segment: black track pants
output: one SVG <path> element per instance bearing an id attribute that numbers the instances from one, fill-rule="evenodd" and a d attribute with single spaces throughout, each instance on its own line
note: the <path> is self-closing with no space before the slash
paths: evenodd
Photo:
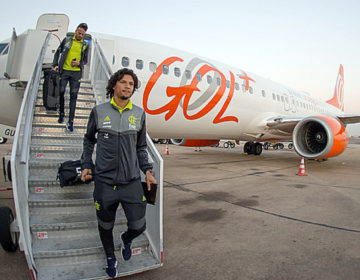
<path id="1" fill-rule="evenodd" d="M 138 236 L 145 230 L 146 226 L 145 216 L 146 210 L 146 203 L 140 179 L 132 182 L 126 185 L 118 186 L 112 186 L 95 179 L 94 201 L 95 205 L 98 222 L 98 227 L 100 236 L 106 255 L 114 257 L 114 250 L 113 231 L 117 209 L 120 203 L 127 219 L 127 224 L 128 228 L 124 235 L 125 243 L 128 243 Z"/>
<path id="2" fill-rule="evenodd" d="M 63 71 L 60 78 L 60 114 L 64 115 L 64 97 L 67 83 L 69 82 L 70 90 L 69 116 L 69 121 L 73 121 L 75 116 L 76 103 L 79 89 L 80 88 L 81 74 L 82 76 L 81 71 L 73 71 L 63 70 Z"/>

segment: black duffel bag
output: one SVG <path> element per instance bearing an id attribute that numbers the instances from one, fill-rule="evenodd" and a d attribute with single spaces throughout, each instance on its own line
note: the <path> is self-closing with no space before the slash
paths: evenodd
<path id="1" fill-rule="evenodd" d="M 60 181 L 60 185 L 61 187 L 79 184 L 83 183 L 81 180 L 81 175 L 82 169 L 80 160 L 72 160 L 64 162 L 60 165 L 60 166 L 58 170 L 57 177 Z M 90 181 L 86 181 L 86 183 L 90 183 L 92 180 L 88 180 Z M 92 170 L 94 170 L 93 167 Z"/>

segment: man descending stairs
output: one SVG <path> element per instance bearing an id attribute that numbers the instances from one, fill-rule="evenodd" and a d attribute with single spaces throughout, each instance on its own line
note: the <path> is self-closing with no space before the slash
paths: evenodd
<path id="1" fill-rule="evenodd" d="M 29 174 L 29 220 L 32 237 L 32 250 L 36 265 L 37 273 L 37 279 L 102 279 L 106 277 L 105 268 L 105 257 L 98 233 L 96 217 L 92 194 L 94 187 L 93 183 L 60 188 L 59 181 L 56 180 L 57 170 L 61 163 L 68 160 L 75 160 L 80 159 L 82 153 L 83 137 L 86 129 L 88 117 L 95 104 L 95 100 L 90 83 L 82 81 L 77 101 L 77 105 L 73 133 L 66 131 L 65 125 L 57 122 L 59 115 L 55 112 L 48 112 L 42 105 L 42 91 L 39 90 L 34 113 L 30 151 Z M 157 261 L 152 254 L 147 237 L 143 234 L 133 241 L 133 257 L 130 261 L 125 263 L 120 256 L 120 233 L 126 229 L 126 221 L 122 208 L 117 212 L 114 233 L 114 240 L 119 261 L 118 275 L 122 275 L 156 265 Z M 65 95 L 65 105 L 69 96 L 68 91 Z M 66 113 L 70 109 L 65 106 Z"/>

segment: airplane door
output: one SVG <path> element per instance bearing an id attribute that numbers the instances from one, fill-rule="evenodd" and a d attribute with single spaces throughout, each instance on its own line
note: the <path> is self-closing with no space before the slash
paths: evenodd
<path id="1" fill-rule="evenodd" d="M 284 109 L 285 111 L 289 111 L 290 109 L 289 97 L 288 94 L 284 93 L 283 95 L 284 99 Z"/>
<path id="2" fill-rule="evenodd" d="M 293 96 L 291 94 L 290 99 L 290 101 L 291 111 L 295 113 L 296 112 L 297 112 L 296 104 Z"/>
<path id="3" fill-rule="evenodd" d="M 64 14 L 42 14 L 38 19 L 36 29 L 38 30 L 42 30 L 51 32 L 52 36 L 50 38 L 49 44 L 45 55 L 44 62 L 46 64 L 52 64 L 53 58 L 56 51 L 61 42 L 66 35 L 68 30 L 69 20 L 68 16 Z"/>

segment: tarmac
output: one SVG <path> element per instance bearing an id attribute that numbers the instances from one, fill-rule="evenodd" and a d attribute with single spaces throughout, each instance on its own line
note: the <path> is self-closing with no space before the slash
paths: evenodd
<path id="1" fill-rule="evenodd" d="M 352 139 L 346 151 L 340 156 L 324 161 L 305 160 L 305 171 L 308 176 L 297 176 L 300 164 L 300 158 L 294 151 L 289 149 L 264 151 L 260 156 L 242 154 L 242 144 L 232 149 L 205 147 L 198 151 L 193 148 L 169 145 L 169 155 L 165 155 L 165 145 L 156 144 L 164 160 L 164 266 L 154 270 L 122 278 L 126 280 L 163 279 L 215 279 L 243 279 L 266 280 L 295 279 L 337 280 L 341 279 L 356 280 L 360 279 L 360 138 Z M 23 252 L 8 253 L 0 248 L 0 271 L 1 279 L 31 279 Z M 0 191 L 0 206 L 13 206 L 12 191 Z M 11 143 L 0 145 L 0 155 L 10 154 Z M 0 172 L 0 188 L 11 187 Z"/>

